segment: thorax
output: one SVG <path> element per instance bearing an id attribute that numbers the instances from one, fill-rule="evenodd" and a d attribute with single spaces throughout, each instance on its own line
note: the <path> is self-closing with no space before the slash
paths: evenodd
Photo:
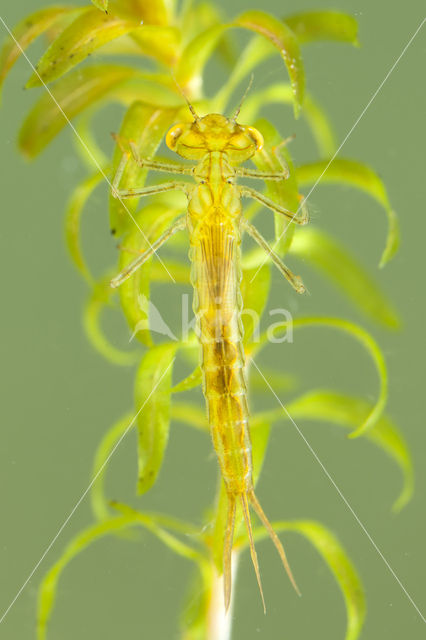
<path id="1" fill-rule="evenodd" d="M 224 152 L 208 152 L 199 163 L 194 172 L 194 176 L 197 182 L 189 197 L 188 212 L 194 226 L 200 220 L 219 223 L 225 220 L 233 221 L 241 215 L 241 205 L 239 192 L 235 182 L 235 170 Z"/>

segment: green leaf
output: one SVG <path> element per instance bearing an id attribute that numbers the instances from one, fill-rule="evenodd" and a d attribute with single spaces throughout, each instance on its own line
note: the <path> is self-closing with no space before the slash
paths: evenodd
<path id="1" fill-rule="evenodd" d="M 333 129 L 325 113 L 309 94 L 306 94 L 302 114 L 306 119 L 317 145 L 320 155 L 330 156 L 334 153 L 336 146 Z M 254 121 L 260 111 L 267 103 L 291 104 L 293 100 L 291 85 L 280 83 L 269 86 L 262 90 L 257 91 L 246 99 L 241 110 L 241 121 L 250 123 Z"/>
<path id="2" fill-rule="evenodd" d="M 157 261 L 153 262 L 151 266 L 151 281 L 164 283 L 165 282 L 170 283 L 170 277 L 169 273 L 172 275 L 176 283 L 187 284 L 190 282 L 190 267 L 179 262 L 167 259 L 163 262 L 167 266 L 167 271 L 161 263 Z"/>
<path id="3" fill-rule="evenodd" d="M 245 12 L 236 19 L 235 24 L 255 32 L 269 40 L 279 51 L 286 65 L 290 79 L 294 98 L 294 109 L 296 118 L 300 111 L 303 102 L 305 81 L 304 70 L 302 59 L 297 38 L 289 27 L 272 16 L 262 11 L 253 10 Z"/>
<path id="4" fill-rule="evenodd" d="M 292 16 L 284 21 L 290 28 L 301 44 L 315 39 L 322 39 L 346 41 L 356 44 L 356 21 L 350 16 L 336 12 L 325 12 L 314 12 Z M 264 38 L 257 37 L 252 39 L 239 56 L 226 82 L 219 92 L 215 99 L 215 103 L 219 112 L 223 112 L 233 92 L 244 78 L 257 66 L 273 55 L 274 51 L 274 45 Z M 305 41 L 301 34 L 304 24 L 306 25 Z M 314 16 L 314 21 L 309 17 Z M 306 102 L 303 107 L 306 108 Z"/>
<path id="5" fill-rule="evenodd" d="M 260 320 L 269 296 L 271 280 L 271 274 L 269 265 L 265 264 L 257 273 L 257 269 L 244 270 L 241 285 L 241 292 L 243 300 L 243 305 L 241 315 L 244 331 L 244 341 L 248 343 L 254 334 L 259 336 L 259 330 Z M 255 280 L 251 281 L 255 275 Z"/>
<path id="6" fill-rule="evenodd" d="M 166 25 L 170 22 L 169 17 L 173 10 L 173 2 L 170 0 L 109 0 L 108 11 L 110 15 L 118 16 L 124 19 L 135 19 L 144 24 L 155 25 Z"/>
<path id="7" fill-rule="evenodd" d="M 99 9 L 106 12 L 108 8 L 109 0 L 91 0 L 92 4 Z"/>
<path id="8" fill-rule="evenodd" d="M 328 40 L 351 43 L 356 46 L 358 45 L 357 34 L 358 27 L 356 19 L 351 15 L 336 11 L 325 10 L 327 11 L 310 11 L 295 14 L 284 18 L 285 22 L 295 34 L 301 44 L 318 41 Z"/>
<path id="9" fill-rule="evenodd" d="M 298 380 L 292 375 L 283 373 L 274 369 L 262 366 L 262 373 L 266 378 L 276 392 L 288 392 L 294 390 L 297 385 L 298 387 Z M 263 377 L 256 368 L 251 367 L 249 373 L 250 373 L 249 382 L 249 389 L 253 391 L 260 391 L 264 394 L 265 386 L 265 382 Z"/>
<path id="10" fill-rule="evenodd" d="M 63 571 L 72 559 L 85 549 L 93 542 L 109 534 L 114 533 L 130 526 L 134 523 L 134 518 L 129 516 L 125 516 L 105 521 L 88 528 L 75 537 L 58 560 L 44 577 L 39 590 L 38 615 L 37 636 L 38 640 L 46 640 L 47 626 L 55 603 L 58 584 L 59 579 Z"/>
<path id="11" fill-rule="evenodd" d="M 317 326 L 326 327 L 339 330 L 351 336 L 361 343 L 374 362 L 379 379 L 380 388 L 377 400 L 367 417 L 358 428 L 349 435 L 349 437 L 357 437 L 373 427 L 382 414 L 386 405 L 388 392 L 388 380 L 386 364 L 384 357 L 380 348 L 376 342 L 368 332 L 356 324 L 340 318 L 310 316 L 312 317 L 297 317 L 288 322 L 283 322 L 281 325 L 285 334 L 289 327 L 293 329 Z M 255 346 L 255 350 L 258 351 L 265 345 L 270 338 L 268 331 Z M 279 337 L 282 330 L 275 326 L 274 335 L 275 338 Z"/>
<path id="12" fill-rule="evenodd" d="M 185 90 L 189 90 L 189 94 L 199 98 L 199 91 L 202 85 L 202 76 L 204 67 L 227 27 L 226 25 L 215 25 L 199 34 L 187 44 L 182 53 L 175 72 L 175 77 L 178 84 Z"/>
<path id="13" fill-rule="evenodd" d="M 131 339 L 135 337 L 144 345 L 151 346 L 152 342 L 149 325 L 150 295 L 150 285 L 151 263 L 155 258 L 151 258 L 119 287 L 120 303 L 131 332 Z M 155 241 L 181 212 L 168 207 L 160 203 L 147 206 L 133 219 L 129 216 L 130 228 L 126 235 L 121 251 L 118 267 L 118 271 L 124 270 L 131 261 L 139 254 L 148 248 L 149 244 Z M 161 267 L 168 278 L 169 284 L 172 279 L 164 262 L 159 262 Z M 174 339 L 173 334 L 164 333 Z"/>
<path id="14" fill-rule="evenodd" d="M 88 109 L 78 119 L 76 126 L 77 135 L 73 139 L 75 146 L 81 160 L 90 172 L 103 166 L 105 175 L 110 171 L 106 168 L 109 164 L 109 159 L 98 143 L 96 139 L 95 133 L 93 125 L 93 120 L 99 115 L 98 112 L 102 106 L 102 102 Z"/>
<path id="15" fill-rule="evenodd" d="M 169 548 L 180 555 L 199 564 L 206 562 L 204 556 L 199 552 L 189 545 L 182 542 L 175 536 L 171 534 L 157 523 L 163 519 L 151 514 L 146 514 L 138 512 L 125 505 L 116 503 L 113 505 L 125 515 L 119 517 L 111 518 L 88 528 L 74 538 L 66 548 L 63 554 L 45 576 L 41 584 L 39 592 L 38 615 L 38 640 L 46 640 L 47 626 L 55 603 L 58 584 L 59 579 L 63 571 L 74 558 L 91 544 L 104 537 L 118 532 L 129 527 L 140 526 L 151 532 Z M 164 518 L 165 522 L 170 525 L 175 523 L 171 518 Z M 180 523 L 182 530 L 186 528 L 184 523 Z M 192 528 L 188 528 L 188 533 L 193 533 Z"/>
<path id="16" fill-rule="evenodd" d="M 174 401 L 172 404 L 172 418 L 175 420 L 193 428 L 204 431 L 208 431 L 209 428 L 206 410 L 199 407 L 201 406 L 195 406 L 189 403 L 178 402 Z"/>
<path id="17" fill-rule="evenodd" d="M 84 180 L 75 189 L 67 207 L 65 219 L 65 226 L 66 242 L 72 261 L 79 271 L 89 284 L 93 284 L 93 277 L 89 270 L 81 250 L 80 233 L 80 229 L 81 215 L 88 200 L 97 186 L 102 182 L 103 178 L 101 173 L 98 171 Z"/>
<path id="18" fill-rule="evenodd" d="M 172 393 L 178 393 L 183 392 L 194 389 L 202 384 L 202 374 L 201 367 L 197 366 L 187 377 L 182 380 L 172 388 Z"/>
<path id="19" fill-rule="evenodd" d="M 346 159 L 336 158 L 331 164 L 326 160 L 304 165 L 297 168 L 297 179 L 300 186 L 319 182 L 326 183 L 340 183 L 352 185 L 366 192 L 380 203 L 384 208 L 388 217 L 388 232 L 386 245 L 380 260 L 380 267 L 384 266 L 397 252 L 399 244 L 399 233 L 397 217 L 390 204 L 384 184 L 375 172 L 369 167 L 356 161 Z"/>
<path id="20" fill-rule="evenodd" d="M 282 165 L 279 159 L 279 155 L 284 159 L 289 169 L 290 174 L 287 180 L 273 181 L 265 181 L 267 196 L 291 211 L 296 212 L 299 206 L 298 190 L 292 160 L 286 148 L 281 146 L 278 155 L 275 151 L 282 142 L 282 138 L 273 125 L 263 119 L 255 122 L 255 126 L 261 132 L 264 139 L 264 147 L 252 157 L 256 167 L 262 171 L 270 171 L 275 172 L 282 171 Z M 281 255 L 285 253 L 289 246 L 294 233 L 295 225 L 282 215 L 274 213 L 275 235 L 276 241 L 273 246 L 274 250 Z"/>
<path id="21" fill-rule="evenodd" d="M 53 42 L 39 61 L 36 67 L 37 73 L 33 74 L 25 87 L 30 88 L 49 83 L 58 78 L 93 53 L 96 49 L 120 36 L 138 28 L 138 24 L 133 21 L 124 21 L 119 18 L 107 15 L 95 8 L 88 8 L 83 14 L 78 16 Z"/>
<path id="22" fill-rule="evenodd" d="M 185 597 L 182 609 L 179 638 L 182 640 L 205 640 L 209 634 L 209 609 L 212 599 L 216 594 L 214 589 L 217 576 L 215 569 L 211 563 L 204 565 L 204 571 L 198 572 L 191 578 L 190 587 Z"/>
<path id="23" fill-rule="evenodd" d="M 130 140 L 135 144 L 141 158 L 153 158 L 166 132 L 173 122 L 176 115 L 176 110 L 153 106 L 137 101 L 130 106 L 123 119 L 119 134 L 120 139 L 126 142 Z M 127 229 L 134 229 L 135 224 L 132 217 L 135 213 L 139 200 L 138 198 L 126 198 L 124 203 L 110 196 L 110 219 L 111 231 L 116 235 L 121 236 Z M 122 177 L 118 187 L 123 190 L 144 185 L 148 171 L 139 167 L 131 156 L 126 162 Z M 114 151 L 111 174 L 112 180 L 118 169 L 123 157 L 123 153 L 118 144 Z"/>
<path id="24" fill-rule="evenodd" d="M 270 434 L 271 428 L 270 420 L 259 418 L 256 420 L 251 420 L 251 430 L 250 434 L 252 447 L 253 469 L 253 480 L 255 486 L 258 482 L 263 465 L 265 457 Z"/>
<path id="25" fill-rule="evenodd" d="M 310 94 L 306 94 L 304 102 L 303 114 L 308 123 L 316 143 L 320 155 L 324 157 L 331 156 L 335 153 L 337 147 L 333 127 L 325 112 L 318 102 L 314 100 Z"/>
<path id="26" fill-rule="evenodd" d="M 363 585 L 347 553 L 337 538 L 320 523 L 312 521 L 276 521 L 271 524 L 276 531 L 292 531 L 302 535 L 316 548 L 331 571 L 344 597 L 347 614 L 347 623 L 345 640 L 359 640 L 366 613 L 366 606 Z M 255 539 L 260 540 L 269 535 L 263 528 L 254 530 Z"/>
<path id="27" fill-rule="evenodd" d="M 325 274 L 365 313 L 377 322 L 389 328 L 396 329 L 400 324 L 396 310 L 367 271 L 358 262 L 348 249 L 340 244 L 336 239 L 314 227 L 298 230 L 295 234 L 289 252 L 294 255 L 310 263 Z"/>
<path id="28" fill-rule="evenodd" d="M 109 503 L 105 496 L 105 475 L 109 461 L 122 439 L 134 426 L 136 422 L 136 418 L 132 413 L 128 413 L 119 420 L 106 432 L 97 448 L 94 460 L 92 478 L 91 499 L 92 509 L 97 520 L 104 520 L 110 517 Z"/>
<path id="29" fill-rule="evenodd" d="M 178 343 L 164 344 L 152 347 L 143 358 L 137 374 L 135 386 L 135 402 L 139 412 L 138 419 L 138 465 L 139 469 L 138 492 L 143 493 L 150 489 L 155 482 L 161 467 L 169 433 L 172 378 L 172 368 Z"/>
<path id="30" fill-rule="evenodd" d="M 177 528 L 179 532 L 183 533 L 187 536 L 195 532 L 198 534 L 200 532 L 190 525 L 171 518 L 142 513 L 124 504 L 116 502 L 111 502 L 112 506 L 126 516 L 134 518 L 135 523 L 140 523 L 143 527 L 147 528 L 151 531 L 169 548 L 178 555 L 196 562 L 204 562 L 204 558 L 202 554 L 189 545 L 184 543 L 178 538 L 167 531 L 162 527 L 158 526 L 159 522 L 163 523 L 163 526 Z"/>
<path id="31" fill-rule="evenodd" d="M 113 291 L 110 286 L 110 276 L 103 279 L 94 286 L 84 312 L 84 327 L 88 338 L 93 347 L 105 358 L 116 365 L 125 366 L 131 366 L 136 362 L 140 356 L 139 352 L 121 350 L 114 346 L 106 336 L 101 326 L 101 313 L 109 303 Z"/>
<path id="32" fill-rule="evenodd" d="M 143 27 L 131 33 L 131 37 L 137 44 L 140 50 L 143 54 L 154 58 L 167 66 L 171 67 L 176 63 L 180 49 L 181 37 L 180 31 L 176 27 L 151 25 L 144 25 Z"/>
<path id="33" fill-rule="evenodd" d="M 349 428 L 356 427 L 363 422 L 372 409 L 371 404 L 359 398 L 350 396 L 327 390 L 315 390 L 297 398 L 286 406 L 290 414 L 294 419 L 309 419 L 330 422 Z M 403 475 L 403 487 L 400 494 L 392 507 L 394 511 L 398 511 L 409 502 L 412 496 L 414 485 L 412 460 L 408 447 L 402 434 L 388 416 L 382 415 L 377 421 L 373 428 L 364 433 L 365 437 L 374 443 L 388 454 L 399 466 Z M 280 417 L 286 417 L 280 411 Z M 272 416 L 267 416 L 272 420 Z"/>
<path id="34" fill-rule="evenodd" d="M 20 22 L 13 30 L 13 36 L 17 40 L 18 46 L 12 38 L 7 41 L 2 50 L 0 56 L 0 90 L 5 78 L 19 57 L 35 39 L 57 23 L 62 21 L 64 17 L 70 16 L 74 13 L 80 13 L 81 9 L 71 7 L 57 6 L 43 9 L 29 15 Z"/>
<path id="35" fill-rule="evenodd" d="M 274 55 L 276 51 L 275 47 L 269 41 L 262 37 L 256 36 L 251 40 L 240 54 L 229 75 L 228 79 L 213 99 L 214 110 L 221 113 L 225 112 L 231 96 L 234 91 L 245 77 L 252 72 L 254 68 L 266 59 Z"/>
<path id="36" fill-rule="evenodd" d="M 75 71 L 57 82 L 52 90 L 56 103 L 48 93 L 44 93 L 26 117 L 19 134 L 19 145 L 22 152 L 31 159 L 43 150 L 60 131 L 66 126 L 67 122 L 89 106 L 115 91 L 125 83 L 138 75 L 137 70 L 128 67 L 109 65 L 96 65 Z"/>

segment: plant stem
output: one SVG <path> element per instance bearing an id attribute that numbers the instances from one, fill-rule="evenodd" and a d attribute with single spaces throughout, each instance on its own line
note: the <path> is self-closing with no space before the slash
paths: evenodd
<path id="1" fill-rule="evenodd" d="M 232 555 L 232 580 L 233 586 L 229 610 L 225 613 L 224 599 L 223 574 L 219 575 L 215 566 L 213 567 L 212 572 L 211 596 L 207 613 L 208 624 L 207 631 L 208 635 L 206 640 L 231 640 L 232 630 L 232 617 L 235 589 L 235 585 L 238 567 L 239 553 L 235 550 Z"/>

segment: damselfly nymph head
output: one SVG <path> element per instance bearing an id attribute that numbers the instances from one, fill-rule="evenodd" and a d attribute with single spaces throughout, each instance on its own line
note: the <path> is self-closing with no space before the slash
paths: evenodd
<path id="1" fill-rule="evenodd" d="M 226 153 L 233 164 L 239 164 L 250 158 L 263 147 L 263 138 L 260 132 L 253 127 L 238 124 L 233 120 L 219 114 L 210 114 L 201 118 L 197 118 L 191 124 L 181 123 L 172 127 L 167 134 L 166 143 L 169 148 L 185 158 L 193 160 L 200 160 L 206 153 L 217 151 Z"/>

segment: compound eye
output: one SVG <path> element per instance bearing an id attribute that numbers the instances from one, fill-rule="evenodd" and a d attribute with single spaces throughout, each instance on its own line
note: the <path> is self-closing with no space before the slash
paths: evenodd
<path id="1" fill-rule="evenodd" d="M 264 143 L 264 140 L 262 135 L 258 130 L 253 127 L 248 126 L 246 130 L 249 135 L 253 140 L 256 146 L 256 151 L 260 151 L 263 147 Z"/>
<path id="2" fill-rule="evenodd" d="M 183 131 L 183 129 L 181 124 L 176 124 L 178 125 L 173 126 L 168 132 L 166 136 L 166 145 L 172 150 L 174 150 L 176 146 L 178 138 L 182 135 Z"/>

